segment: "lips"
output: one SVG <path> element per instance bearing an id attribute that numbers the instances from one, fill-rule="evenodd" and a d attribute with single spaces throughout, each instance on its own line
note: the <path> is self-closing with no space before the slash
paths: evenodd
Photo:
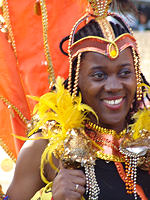
<path id="1" fill-rule="evenodd" d="M 107 98 L 103 99 L 104 105 L 108 108 L 112 110 L 116 110 L 120 109 L 124 101 L 124 98 L 122 97 L 110 97 L 112 98 Z"/>
<path id="2" fill-rule="evenodd" d="M 110 105 L 115 105 L 120 104 L 123 99 L 124 98 L 119 98 L 121 99 L 111 100 L 104 100 L 104 102 Z"/>

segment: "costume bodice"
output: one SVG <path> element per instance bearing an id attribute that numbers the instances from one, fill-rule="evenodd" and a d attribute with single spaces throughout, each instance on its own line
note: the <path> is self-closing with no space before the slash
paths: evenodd
<path id="1" fill-rule="evenodd" d="M 99 159 L 96 162 L 95 168 L 97 180 L 100 190 L 99 200 L 134 200 L 134 195 L 132 194 L 128 194 L 126 193 L 125 184 L 120 177 L 117 170 L 115 165 L 114 162 L 107 162 L 103 160 Z M 150 174 L 147 174 L 149 173 L 138 168 L 137 171 L 137 184 L 139 184 L 142 188 L 148 200 L 150 200 Z M 142 199 L 139 196 L 138 195 L 138 200 Z M 88 198 L 85 194 L 85 199 L 89 199 Z"/>

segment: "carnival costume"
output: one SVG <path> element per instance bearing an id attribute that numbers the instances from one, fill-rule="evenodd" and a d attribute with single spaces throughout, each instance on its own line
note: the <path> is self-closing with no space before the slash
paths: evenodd
<path id="1" fill-rule="evenodd" d="M 56 89 L 39 97 L 30 97 L 39 102 L 34 109 L 34 117 L 28 125 L 29 131 L 28 135 L 29 137 L 40 129 L 42 129 L 43 138 L 48 139 L 49 143 L 42 155 L 41 164 L 41 176 L 43 181 L 47 184 L 46 188 L 42 189 L 31 200 L 37 200 L 40 196 L 42 200 L 47 199 L 46 194 L 50 193 L 49 199 L 52 198 L 51 188 L 52 184 L 44 176 L 44 166 L 48 161 L 55 170 L 58 170 L 52 162 L 52 153 L 58 159 L 60 159 L 66 168 L 83 168 L 86 176 L 86 193 L 83 199 L 98 200 L 101 194 L 101 189 L 99 181 L 101 181 L 102 176 L 97 167 L 105 169 L 107 168 L 102 160 L 112 163 L 113 161 L 121 178 L 125 183 L 122 195 L 125 195 L 125 187 L 128 194 L 134 194 L 135 199 L 139 199 L 139 197 L 144 200 L 148 199 L 147 194 L 148 196 L 149 188 L 146 193 L 136 182 L 137 180 L 137 165 L 141 165 L 145 170 L 150 170 L 150 158 L 149 154 L 150 148 L 150 142 L 149 138 L 150 134 L 150 111 L 148 107 L 135 113 L 134 117 L 135 121 L 129 128 L 124 130 L 119 134 L 112 130 L 109 130 L 98 126 L 98 118 L 95 112 L 88 105 L 82 104 L 82 97 L 79 91 L 78 95 L 78 84 L 81 56 L 83 52 L 96 52 L 104 55 L 108 57 L 112 60 L 116 59 L 122 51 L 129 47 L 132 49 L 137 85 L 136 97 L 137 101 L 141 102 L 143 96 L 147 91 L 142 92 L 142 88 L 149 90 L 149 86 L 142 84 L 140 65 L 140 60 L 136 41 L 130 28 L 126 25 L 127 33 L 122 34 L 116 38 L 108 17 L 116 18 L 118 21 L 120 17 L 114 14 L 108 12 L 111 1 L 107 0 L 88 0 L 89 5 L 84 16 L 79 19 L 74 25 L 69 38 L 68 51 L 69 61 L 70 65 L 69 69 L 68 88 L 65 90 L 63 83 L 63 79 L 59 77 L 55 81 L 55 77 L 48 47 L 46 44 L 45 49 L 50 71 L 50 78 L 51 86 L 55 85 Z M 104 37 L 92 36 L 87 36 L 75 42 L 74 39 L 77 28 L 84 22 L 91 20 L 92 19 L 97 21 L 102 31 Z M 89 111 L 93 114 L 97 120 L 97 125 L 90 122 L 88 118 Z M 74 80 L 72 79 L 73 67 L 73 63 L 74 59 L 77 59 L 77 65 L 75 71 L 75 76 Z M 42 12 L 43 20 L 43 26 L 46 26 L 47 22 L 45 20 L 44 12 Z M 39 1 L 42 9 L 44 1 Z M 125 172 L 121 162 L 125 162 Z M 46 43 L 46 32 L 44 32 L 45 40 L 45 45 Z M 129 199 L 133 197 L 129 195 L 127 198 Z M 147 177 L 143 173 L 143 177 Z M 117 176 L 115 180 L 119 180 Z M 103 173 L 105 171 L 101 169 Z M 17 137 L 23 139 L 25 138 Z"/>

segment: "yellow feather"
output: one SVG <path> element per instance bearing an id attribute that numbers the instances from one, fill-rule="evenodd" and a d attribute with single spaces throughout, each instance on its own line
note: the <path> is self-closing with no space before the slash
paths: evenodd
<path id="1" fill-rule="evenodd" d="M 43 137 L 29 138 L 21 136 L 20 136 L 13 134 L 11 135 L 15 137 L 18 139 L 22 140 L 23 141 L 32 140 L 36 140 L 45 139 L 49 139 L 49 138 L 45 136 L 43 139 Z"/>
<path id="2" fill-rule="evenodd" d="M 130 126 L 132 131 L 133 131 L 133 139 L 135 139 L 135 140 L 141 137 L 141 136 L 140 132 L 144 129 L 148 131 L 149 133 L 150 131 L 150 108 L 146 109 L 145 107 L 144 109 L 137 112 L 133 117 L 135 119 L 135 123 L 134 124 Z"/>
<path id="3" fill-rule="evenodd" d="M 35 107 L 34 112 L 35 113 L 36 111 L 40 119 L 37 123 L 35 127 L 29 134 L 29 136 L 30 136 L 42 126 L 47 128 L 47 122 L 50 121 L 55 121 L 57 128 L 56 126 L 57 131 L 52 131 L 48 127 L 46 134 L 44 130 L 42 133 L 44 138 L 49 139 L 49 145 L 48 145 L 43 153 L 41 161 L 41 174 L 42 180 L 47 184 L 47 180 L 44 176 L 44 166 L 46 162 L 49 162 L 53 168 L 57 169 L 56 168 L 52 162 L 52 154 L 55 150 L 59 150 L 62 149 L 65 140 L 67 136 L 67 131 L 74 128 L 79 128 L 84 126 L 85 120 L 87 120 L 87 115 L 89 112 L 93 113 L 98 121 L 98 118 L 96 114 L 93 110 L 92 108 L 87 105 L 81 103 L 82 99 L 81 95 L 80 93 L 78 97 L 75 97 L 71 96 L 71 95 L 67 89 L 65 89 L 63 84 L 64 80 L 62 78 L 58 77 L 56 81 L 56 91 L 53 91 L 45 94 L 39 98 L 33 97 L 31 98 L 33 99 L 39 102 L 38 103 Z"/>
<path id="4" fill-rule="evenodd" d="M 148 84 L 142 83 L 137 85 L 139 86 L 137 87 L 145 87 L 144 90 L 145 88 L 144 92 L 145 96 L 147 92 L 148 93 L 150 94 L 150 86 L 146 85 Z"/>
<path id="5" fill-rule="evenodd" d="M 72 97 L 69 92 L 69 91 L 64 88 L 63 84 L 63 80 L 59 77 L 58 76 L 56 83 L 56 91 L 47 93 L 41 97 L 40 98 L 40 99 L 33 97 L 33 99 L 39 100 L 39 101 L 38 105 L 36 105 L 36 109 L 38 116 L 39 114 L 40 120 L 38 124 L 37 123 L 36 131 L 38 127 L 39 129 L 39 125 L 43 125 L 49 120 L 55 120 L 59 125 L 63 129 L 67 131 L 69 129 L 80 127 L 82 127 L 85 120 L 86 120 L 86 115 L 84 115 L 88 112 L 92 112 L 96 117 L 98 120 L 98 118 L 92 108 L 91 108 L 87 105 L 81 103 L 82 99 L 81 94 L 77 97 Z M 33 130 L 31 134 L 30 132 L 29 135 L 33 134 Z"/>

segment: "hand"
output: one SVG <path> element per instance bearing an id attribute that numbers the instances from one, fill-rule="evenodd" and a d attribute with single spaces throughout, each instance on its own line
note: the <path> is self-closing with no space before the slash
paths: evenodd
<path id="1" fill-rule="evenodd" d="M 64 169 L 63 167 L 59 172 L 55 179 L 54 178 L 52 189 L 53 199 L 56 200 L 81 200 L 81 198 L 83 195 L 85 191 L 85 183 L 86 181 L 84 173 L 80 170 Z"/>

